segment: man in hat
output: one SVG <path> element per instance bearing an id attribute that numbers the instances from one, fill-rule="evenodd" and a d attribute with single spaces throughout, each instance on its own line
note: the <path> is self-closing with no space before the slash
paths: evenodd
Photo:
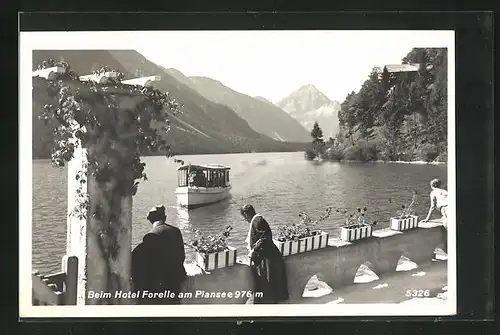
<path id="1" fill-rule="evenodd" d="M 139 292 L 139 296 L 138 303 L 144 305 L 171 304 L 177 304 L 181 302 L 178 297 L 182 284 L 186 277 L 184 265 L 185 255 L 184 245 L 182 235 L 178 228 L 166 223 L 165 207 L 161 205 L 152 208 L 149 212 L 147 216 L 148 221 L 152 224 L 152 228 L 145 235 L 141 243 L 132 251 L 132 280 L 135 290 Z M 159 298 L 159 294 L 168 291 L 176 296 L 170 297 Z M 144 294 L 145 290 L 152 294 Z M 154 292 L 158 294 L 154 297 Z"/>

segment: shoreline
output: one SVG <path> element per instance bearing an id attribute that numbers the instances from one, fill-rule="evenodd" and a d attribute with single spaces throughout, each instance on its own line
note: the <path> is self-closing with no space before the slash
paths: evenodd
<path id="1" fill-rule="evenodd" d="M 339 161 L 323 159 L 315 159 L 311 160 L 304 160 L 313 163 L 323 163 L 327 162 L 334 163 L 374 163 L 397 164 L 405 164 L 428 165 L 447 165 L 447 162 L 434 161 L 430 162 L 422 161 L 389 161 L 379 160 L 369 161 L 347 160 L 341 160 Z M 198 156 L 221 155 L 244 154 L 253 154 L 288 153 L 298 153 L 303 151 L 271 151 L 267 152 L 241 152 L 219 153 L 212 153 L 190 154 L 180 154 L 169 157 L 166 159 L 174 159 L 175 157 L 190 156 Z M 37 161 L 50 161 L 50 158 L 32 158 L 32 162 Z M 165 155 L 148 155 L 140 157 L 156 157 L 163 156 Z"/>
<path id="2" fill-rule="evenodd" d="M 386 161 L 380 160 L 368 161 L 348 160 L 344 160 L 336 161 L 334 160 L 321 159 L 317 160 L 311 160 L 308 162 L 315 163 L 374 163 L 395 164 L 404 164 L 425 165 L 447 165 L 447 162 L 431 161 L 433 162 L 417 161 Z"/>
<path id="3" fill-rule="evenodd" d="M 175 157 L 190 156 L 199 156 L 222 155 L 230 155 L 235 154 L 233 155 L 246 154 L 258 154 L 293 153 L 303 153 L 303 150 L 295 150 L 293 151 L 265 151 L 247 152 L 249 151 L 242 152 L 235 152 L 213 153 L 199 153 L 195 154 L 189 153 L 184 153 L 172 155 L 171 157 L 167 157 L 163 154 L 149 155 L 144 155 L 140 158 L 151 157 L 164 157 L 168 159 L 174 159 Z M 32 157 L 32 161 L 50 161 L 51 159 L 50 157 L 44 158 L 38 158 Z"/>
<path id="4" fill-rule="evenodd" d="M 374 161 L 369 161 L 366 163 L 378 163 L 397 164 L 408 164 L 427 165 L 446 165 L 447 163 L 448 162 L 431 161 L 433 162 L 419 161 L 389 161 L 378 160 Z M 344 161 L 347 162 L 355 162 L 353 161 Z"/>

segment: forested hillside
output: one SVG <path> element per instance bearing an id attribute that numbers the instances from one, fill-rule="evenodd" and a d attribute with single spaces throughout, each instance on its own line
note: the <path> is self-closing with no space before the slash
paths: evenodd
<path id="1" fill-rule="evenodd" d="M 402 61 L 403 64 L 418 64 L 418 71 L 401 71 L 384 67 L 382 71 L 375 67 L 358 92 L 351 92 L 342 104 L 338 115 L 340 128 L 340 132 L 334 141 L 329 141 L 315 151 L 317 155 L 336 160 L 405 160 L 446 161 L 447 155 L 447 48 L 433 49 L 413 48 Z"/>

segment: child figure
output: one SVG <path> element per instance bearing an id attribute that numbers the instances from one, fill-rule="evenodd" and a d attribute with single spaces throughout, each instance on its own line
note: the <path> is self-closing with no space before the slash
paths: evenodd
<path id="1" fill-rule="evenodd" d="M 448 194 L 447 190 L 441 188 L 443 183 L 438 179 L 433 179 L 430 184 L 432 190 L 430 194 L 430 198 L 431 202 L 430 208 L 426 218 L 421 222 L 427 222 L 429 219 L 434 209 L 436 209 L 440 211 L 442 215 L 443 224 L 446 229 L 447 227 L 447 214 L 448 198 Z"/>

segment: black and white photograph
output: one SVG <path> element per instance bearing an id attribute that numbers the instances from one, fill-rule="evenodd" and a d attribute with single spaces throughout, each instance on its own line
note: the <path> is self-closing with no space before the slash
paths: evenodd
<path id="1" fill-rule="evenodd" d="M 20 259 L 20 317 L 204 317 L 315 316 L 447 316 L 456 314 L 456 230 L 454 32 L 435 30 L 314 30 L 200 31 L 156 31 L 20 32 L 20 40 Z"/>

